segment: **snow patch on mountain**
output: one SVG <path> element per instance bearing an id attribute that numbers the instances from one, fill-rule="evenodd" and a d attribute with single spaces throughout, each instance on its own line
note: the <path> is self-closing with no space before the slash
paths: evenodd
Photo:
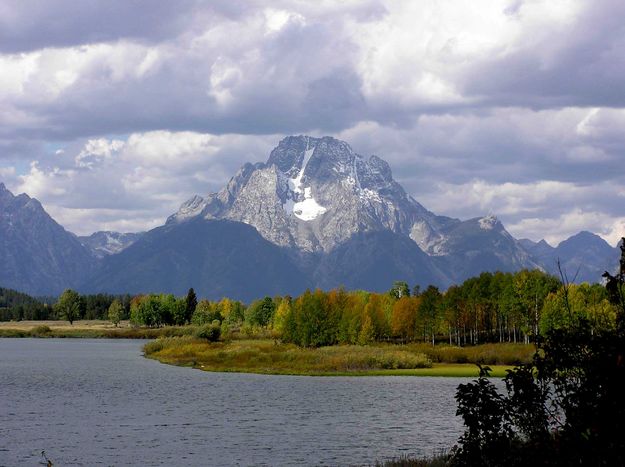
<path id="1" fill-rule="evenodd" d="M 302 194 L 302 179 L 306 168 L 314 151 L 314 147 L 305 151 L 301 169 L 296 177 L 292 179 L 289 179 L 289 187 L 294 193 L 298 194 Z"/>
<path id="2" fill-rule="evenodd" d="M 287 214 L 292 215 L 304 221 L 312 221 L 327 211 L 327 209 L 319 204 L 312 196 L 312 187 L 306 187 L 302 188 L 303 185 L 302 180 L 306 169 L 315 149 L 314 147 L 308 148 L 304 152 L 304 156 L 301 167 L 296 177 L 287 179 L 287 184 L 290 191 L 287 196 L 283 205 Z"/>
<path id="3" fill-rule="evenodd" d="M 300 202 L 294 203 L 293 208 L 293 214 L 300 219 L 306 221 L 310 221 L 325 213 L 327 210 L 326 208 L 318 204 L 316 200 L 312 197 L 311 192 L 311 188 L 304 188 L 304 200 Z"/>
<path id="4" fill-rule="evenodd" d="M 100 258 L 119 253 L 139 239 L 142 233 L 122 233 L 110 231 L 98 231 L 89 236 L 82 236 L 78 238 L 82 245 L 89 249 L 95 257 Z"/>
<path id="5" fill-rule="evenodd" d="M 493 215 L 489 215 L 479 219 L 479 225 L 482 230 L 492 230 L 496 225 L 498 221 L 497 217 Z"/>

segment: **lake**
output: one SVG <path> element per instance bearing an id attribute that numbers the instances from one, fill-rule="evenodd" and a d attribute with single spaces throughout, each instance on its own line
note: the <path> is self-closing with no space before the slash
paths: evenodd
<path id="1" fill-rule="evenodd" d="M 57 465 L 361 465 L 402 455 L 431 455 L 454 444 L 463 430 L 454 399 L 456 387 L 468 379 L 421 377 L 313 377 L 215 373 L 165 365 L 143 357 L 141 349 L 145 341 L 96 339 L 0 339 L 0 466 L 36 465 L 43 460 L 41 450 Z"/>

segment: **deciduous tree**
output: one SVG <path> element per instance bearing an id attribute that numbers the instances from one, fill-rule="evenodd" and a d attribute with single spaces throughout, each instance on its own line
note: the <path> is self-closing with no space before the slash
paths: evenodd
<path id="1" fill-rule="evenodd" d="M 116 299 L 110 304 L 108 311 L 108 319 L 117 327 L 120 321 L 123 314 L 123 309 L 122 305 L 120 301 Z"/>
<path id="2" fill-rule="evenodd" d="M 79 294 L 75 291 L 70 289 L 66 289 L 61 295 L 56 305 L 59 315 L 65 318 L 72 325 L 74 321 L 79 317 L 80 307 L 80 298 Z"/>

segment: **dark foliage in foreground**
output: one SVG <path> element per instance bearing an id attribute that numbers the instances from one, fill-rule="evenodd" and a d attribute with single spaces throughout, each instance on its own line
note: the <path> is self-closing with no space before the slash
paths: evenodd
<path id="1" fill-rule="evenodd" d="M 453 459 L 455 465 L 517 466 L 534 465 L 625 465 L 625 344 L 625 246 L 622 246 L 621 268 L 617 276 L 606 274 L 608 292 L 611 300 L 618 310 L 616 328 L 598 331 L 584 318 L 573 320 L 568 328 L 551 330 L 539 344 L 532 364 L 520 366 L 510 371 L 505 379 L 506 394 L 501 395 L 486 377 L 486 369 L 477 381 L 459 386 L 456 398 L 458 402 L 458 414 L 463 418 L 466 428 Z"/>

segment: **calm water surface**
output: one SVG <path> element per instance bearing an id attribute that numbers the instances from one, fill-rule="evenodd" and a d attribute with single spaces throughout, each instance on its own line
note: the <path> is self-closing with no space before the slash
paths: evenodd
<path id="1" fill-rule="evenodd" d="M 142 357 L 141 347 L 146 341 L 73 339 L 0 339 L 0 466 L 39 465 L 43 449 L 57 465 L 362 465 L 404 454 L 428 455 L 454 444 L 462 430 L 460 421 L 455 415 L 454 390 L 465 378 L 384 377 L 332 378 L 211 373 L 165 365 Z"/>

